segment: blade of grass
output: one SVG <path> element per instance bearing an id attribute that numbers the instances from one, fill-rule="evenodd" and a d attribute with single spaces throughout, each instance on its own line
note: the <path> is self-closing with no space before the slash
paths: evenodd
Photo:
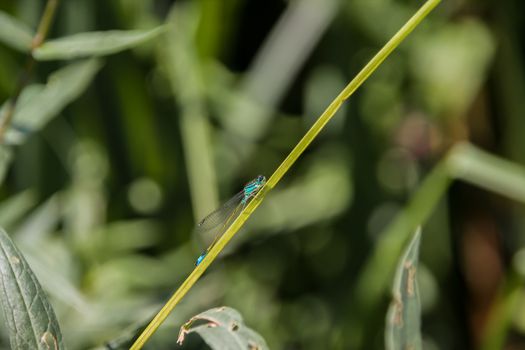
<path id="1" fill-rule="evenodd" d="M 383 47 L 367 64 L 332 102 L 292 151 L 270 178 L 265 187 L 273 188 L 323 128 L 334 115 L 340 107 L 344 101 L 350 97 L 390 54 L 416 27 L 441 0 L 430 0 L 425 3 Z"/>
<path id="2" fill-rule="evenodd" d="M 33 51 L 34 58 L 40 61 L 55 60 L 69 60 L 79 58 L 103 56 L 114 54 L 127 49 L 132 48 L 157 37 L 164 30 L 161 26 L 150 30 L 114 30 L 91 32 L 79 33 L 56 39 L 47 41 Z"/>
<path id="3" fill-rule="evenodd" d="M 414 234 L 411 240 L 406 246 L 404 254 L 398 262 L 392 290 L 392 299 L 387 313 L 385 335 L 385 348 L 388 350 L 399 350 L 404 349 L 419 350 L 422 348 L 421 341 L 421 307 L 417 277 L 419 261 L 419 252 L 421 233 L 421 228 L 419 227 Z"/>
<path id="4" fill-rule="evenodd" d="M 138 350 L 143 346 L 188 291 L 232 238 L 257 207 L 265 196 L 279 181 L 338 110 L 344 101 L 350 97 L 389 55 L 418 25 L 441 0 L 429 0 L 420 8 L 368 63 L 332 102 L 299 142 L 287 157 L 268 180 L 266 184 L 257 194 L 254 198 L 244 209 L 239 216 L 210 250 L 204 259 L 193 271 L 154 318 L 135 342 L 130 350 Z"/>
<path id="5" fill-rule="evenodd" d="M 495 350 L 505 348 L 505 342 L 510 328 L 511 328 L 513 318 L 520 308 L 520 305 L 523 301 L 523 284 L 524 280 L 522 275 L 512 269 L 507 275 L 496 298 L 490 311 L 479 349 L 484 350 Z"/>
<path id="6" fill-rule="evenodd" d="M 525 201 L 525 169 L 520 165 L 485 152 L 469 144 L 458 144 L 449 158 L 448 165 L 450 176 L 457 179 L 460 179 L 517 201 Z"/>
<path id="7" fill-rule="evenodd" d="M 165 41 L 161 58 L 166 67 L 166 75 L 169 81 L 173 95 L 181 111 L 178 117 L 180 125 L 184 154 L 187 165 L 187 173 L 192 201 L 194 217 L 201 218 L 218 206 L 217 181 L 213 161 L 212 143 L 210 139 L 211 131 L 206 104 L 203 97 L 203 89 L 204 83 L 202 73 L 199 68 L 199 60 L 194 41 L 200 9 L 198 3 L 183 3 L 174 5 L 167 19 Z"/>
<path id="8" fill-rule="evenodd" d="M 426 177 L 410 201 L 391 224 L 381 234 L 372 254 L 360 273 L 356 289 L 357 304 L 363 313 L 377 305 L 394 273 L 395 264 L 410 234 L 415 231 L 416 227 L 423 224 L 428 218 L 447 190 L 451 180 L 448 174 L 446 161 L 440 161 Z"/>
<path id="9" fill-rule="evenodd" d="M 265 40 L 239 85 L 237 96 L 227 112 L 228 118 L 224 119 L 225 127 L 246 138 L 241 155 L 241 160 L 236 162 L 234 168 L 238 168 L 246 158 L 253 154 L 257 143 L 252 141 L 259 139 L 267 130 L 272 121 L 273 111 L 280 102 L 288 89 L 332 21 L 340 7 L 340 1 L 336 0 L 319 1 L 315 0 L 291 1 Z M 247 129 L 245 116 L 248 112 L 251 117 L 249 120 L 251 127 Z"/>
<path id="10" fill-rule="evenodd" d="M 349 326 L 355 334 L 359 334 L 366 328 L 367 322 L 366 318 L 374 314 L 394 273 L 395 262 L 401 254 L 404 244 L 416 227 L 425 223 L 447 191 L 449 185 L 453 180 L 458 179 L 520 202 L 525 203 L 525 191 L 521 190 L 525 185 L 525 167 L 487 153 L 467 143 L 459 143 L 452 148 L 444 159 L 440 161 L 426 177 L 419 188 L 410 201 L 389 226 L 383 231 L 370 257 L 361 271 L 357 284 L 354 303 L 359 309 L 359 313 L 364 316 L 359 318 L 359 324 L 352 322 Z M 353 344 L 352 348 L 360 348 L 362 344 Z M 359 335 L 356 341 L 361 342 Z"/>

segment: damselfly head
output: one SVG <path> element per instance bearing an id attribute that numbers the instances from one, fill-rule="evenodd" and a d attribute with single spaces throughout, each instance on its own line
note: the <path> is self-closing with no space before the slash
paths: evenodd
<path id="1" fill-rule="evenodd" d="M 261 186 L 265 184 L 266 180 L 265 176 L 261 175 L 260 175 L 258 176 L 257 176 L 256 180 L 257 184 Z"/>

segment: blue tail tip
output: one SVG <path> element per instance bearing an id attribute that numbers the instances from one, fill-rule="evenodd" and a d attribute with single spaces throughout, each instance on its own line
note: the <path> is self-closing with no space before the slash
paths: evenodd
<path id="1" fill-rule="evenodd" d="M 205 253 L 204 253 L 200 255 L 197 259 L 195 263 L 195 266 L 198 266 L 204 259 L 207 254 Z"/>

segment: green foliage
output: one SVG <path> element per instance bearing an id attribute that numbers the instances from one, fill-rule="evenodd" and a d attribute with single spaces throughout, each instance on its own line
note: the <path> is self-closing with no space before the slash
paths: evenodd
<path id="1" fill-rule="evenodd" d="M 47 41 L 42 45 L 34 50 L 34 57 L 38 60 L 65 60 L 77 58 L 99 56 L 103 56 L 117 53 L 126 49 L 132 48 L 156 37 L 163 31 L 163 27 L 160 27 L 150 30 L 117 31 L 117 30 L 98 32 L 81 33 L 57 39 Z"/>
<path id="2" fill-rule="evenodd" d="M 187 161 L 187 168 L 194 212 L 196 217 L 203 217 L 218 205 L 218 194 L 215 186 L 216 176 L 213 164 L 213 154 L 209 137 L 210 125 L 205 105 L 204 88 L 204 77 L 194 43 L 198 21 L 198 8 L 195 2 L 175 5 L 167 18 L 166 29 L 166 34 L 162 41 L 166 48 L 161 53 L 161 61 L 165 67 L 167 77 L 172 93 L 181 109 L 179 121 L 183 146 Z"/>
<path id="3" fill-rule="evenodd" d="M 394 262 L 401 253 L 403 247 L 403 243 L 407 240 L 411 230 L 426 222 L 446 192 L 453 179 L 458 178 L 519 201 L 525 202 L 525 198 L 520 189 L 525 180 L 525 168 L 521 166 L 489 154 L 467 144 L 457 144 L 441 162 L 437 164 L 421 185 L 408 204 L 397 216 L 381 235 L 373 254 L 362 271 L 358 285 L 357 296 L 361 306 L 365 309 L 372 309 L 378 305 L 385 288 L 393 274 L 393 269 L 387 266 L 394 266 Z"/>
<path id="4" fill-rule="evenodd" d="M 2 183 L 6 174 L 7 170 L 12 158 L 12 152 L 10 148 L 10 147 L 4 145 L 0 145 L 0 183 Z"/>
<path id="5" fill-rule="evenodd" d="M 2 226 L 7 229 L 8 229 L 21 219 L 26 216 L 31 208 L 33 208 L 36 203 L 36 197 L 34 193 L 29 190 L 20 193 L 11 197 L 0 203 L 0 222 L 2 222 Z"/>
<path id="6" fill-rule="evenodd" d="M 463 180 L 519 202 L 525 203 L 525 166 L 511 162 L 483 151 L 469 144 L 463 144 L 456 147 L 447 160 L 450 176 Z"/>
<path id="7" fill-rule="evenodd" d="M 421 330 L 421 310 L 419 288 L 417 279 L 419 258 L 419 249 L 422 229 L 418 228 L 406 248 L 397 265 L 392 290 L 392 300 L 389 307 L 386 319 L 385 344 L 387 350 L 422 349 Z"/>
<path id="8" fill-rule="evenodd" d="M 465 110 L 469 107 L 486 78 L 488 67 L 493 58 L 496 44 L 489 30 L 481 23 L 476 20 L 468 19 L 453 25 L 443 27 L 432 32 L 431 37 L 419 38 L 420 42 L 416 41 L 410 61 L 410 69 L 414 71 L 422 98 L 436 116 L 441 116 L 445 118 L 457 118 L 456 116 L 464 115 Z M 429 65 L 433 69 L 428 69 Z M 455 93 L 451 94 L 452 89 Z"/>
<path id="9" fill-rule="evenodd" d="M 208 345 L 213 349 L 230 349 L 234 350 L 257 349 L 264 350 L 269 349 L 263 338 L 257 333 L 245 325 L 241 315 L 234 309 L 227 307 L 220 307 L 205 311 L 193 317 L 181 327 L 179 335 L 178 343 L 182 345 L 186 336 L 192 333 L 198 333 Z M 205 321 L 203 323 L 198 321 Z"/>
<path id="10" fill-rule="evenodd" d="M 507 335 L 512 327 L 513 320 L 516 316 L 515 314 L 517 309 L 520 309 L 520 305 L 522 301 L 523 271 L 512 271 L 508 275 L 493 304 L 491 312 L 490 318 L 487 322 L 487 329 L 483 337 L 482 346 L 482 350 L 495 350 L 503 348 L 506 341 Z M 523 257 L 523 251 L 515 256 L 515 261 L 514 265 L 522 264 L 524 261 L 520 261 Z M 515 270 L 519 270 L 520 266 L 514 266 Z"/>
<path id="11" fill-rule="evenodd" d="M 372 308 L 377 305 L 393 275 L 395 264 L 402 251 L 405 242 L 416 227 L 426 222 L 450 184 L 450 179 L 446 171 L 445 164 L 441 163 L 434 167 L 431 173 L 425 178 L 420 187 L 412 197 L 410 201 L 396 217 L 392 223 L 386 227 L 386 231 L 382 233 L 374 249 L 373 255 L 369 259 L 360 274 L 357 292 L 357 297 L 365 309 Z"/>
<path id="12" fill-rule="evenodd" d="M 13 48 L 22 52 L 26 52 L 30 49 L 32 41 L 33 34 L 30 28 L 23 23 L 4 12 L 0 11 L 0 42 L 1 42 Z"/>
<path id="13" fill-rule="evenodd" d="M 440 1 L 429 0 L 417 11 L 363 68 L 333 100 L 283 161 L 276 169 L 250 202 L 242 208 L 241 212 L 233 222 L 227 226 L 224 232 L 208 250 L 202 260 L 198 262 L 194 270 L 166 303 L 133 345 L 132 350 L 140 349 L 167 317 L 207 268 L 239 230 L 248 218 L 259 205 L 269 191 L 274 188 L 326 125 L 334 116 L 341 106 L 367 79 L 390 54 L 417 26 Z"/>
<path id="14" fill-rule="evenodd" d="M 205 274 L 188 284 L 183 283 L 204 246 L 191 233 L 194 224 L 258 173 L 269 177 L 328 104 L 418 8 L 416 2 L 396 0 L 227 2 L 129 0 L 121 1 L 60 1 L 6 0 L 0 2 L 0 106 L 0 178 L 0 224 L 18 248 L 26 267 L 21 275 L 37 278 L 56 314 L 67 347 L 72 350 L 98 347 L 128 349 L 171 293 L 182 284 L 189 293 L 144 347 L 154 349 L 176 348 L 176 330 L 189 319 L 220 304 L 236 308 L 229 317 L 241 317 L 262 336 L 271 349 L 383 349 L 387 293 L 416 227 L 425 226 L 420 243 L 419 284 L 420 303 L 402 311 L 420 310 L 421 319 L 404 315 L 402 320 L 420 321 L 424 349 L 479 348 L 485 349 L 522 348 L 525 329 L 523 302 L 524 211 L 525 189 L 523 96 L 525 83 L 522 52 L 522 2 L 443 2 L 342 107 L 300 158 L 301 148 L 288 160 L 258 208 Z M 387 329 L 396 349 L 416 326 Z M 189 329 L 235 336 L 231 330 L 208 328 L 209 319 L 197 320 Z M 0 324 L 0 348 L 9 348 L 10 320 Z M 189 335 L 182 348 L 193 348 L 198 337 Z M 13 287 L 17 276 L 8 272 L 2 281 Z M 348 96 L 347 92 L 328 109 L 333 113 Z M 16 316 L 48 317 L 47 313 L 22 312 Z M 378 66 L 372 65 L 360 76 L 359 83 Z M 11 348 L 37 348 L 34 342 Z M 402 282 L 396 295 L 407 297 Z M 211 347 L 223 343 L 206 338 Z M 42 338 L 53 349 L 53 338 Z"/>
<path id="15" fill-rule="evenodd" d="M 102 65 L 99 61 L 93 59 L 75 63 L 65 67 L 57 71 L 50 76 L 46 85 L 31 85 L 25 88 L 22 94 L 13 118 L 13 123 L 15 127 L 11 128 L 6 136 L 9 143 L 14 144 L 20 144 L 24 142 L 31 133 L 38 131 L 54 117 L 68 104 L 84 92 Z"/>
<path id="16" fill-rule="evenodd" d="M 9 334 L 12 349 L 64 349 L 61 332 L 54 311 L 37 279 L 23 256 L 6 233 L 0 229 L 0 260 L 1 284 L 0 295 L 5 318 L 8 324 Z"/>

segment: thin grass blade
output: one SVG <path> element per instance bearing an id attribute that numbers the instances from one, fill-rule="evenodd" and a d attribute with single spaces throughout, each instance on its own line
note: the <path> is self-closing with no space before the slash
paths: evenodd
<path id="1" fill-rule="evenodd" d="M 103 56 L 117 53 L 126 49 L 132 48 L 156 37 L 163 31 L 163 27 L 158 27 L 151 30 L 131 30 L 127 31 L 117 30 L 94 32 L 79 33 L 66 37 L 47 41 L 34 51 L 34 57 L 38 60 L 44 61 L 47 60 L 65 60 L 77 58 Z"/>
<path id="2" fill-rule="evenodd" d="M 418 25 L 441 0 L 428 0 L 383 47 L 332 102 L 309 130 L 261 188 L 254 197 L 243 209 L 238 216 L 219 239 L 209 250 L 203 259 L 167 302 L 134 343 L 130 350 L 140 350 L 147 341 L 164 321 L 193 285 L 239 230 L 249 217 L 260 204 L 265 195 L 275 186 L 324 127 L 332 118 L 342 105 L 355 91 L 377 68 L 390 54 Z"/>
<path id="3" fill-rule="evenodd" d="M 388 311 L 386 321 L 385 344 L 387 350 L 403 350 L 407 349 L 418 350 L 422 348 L 421 341 L 421 307 L 419 297 L 419 290 L 417 280 L 418 259 L 421 233 L 421 229 L 419 227 L 414 234 L 405 251 L 398 263 L 392 291 L 393 298 Z"/>

